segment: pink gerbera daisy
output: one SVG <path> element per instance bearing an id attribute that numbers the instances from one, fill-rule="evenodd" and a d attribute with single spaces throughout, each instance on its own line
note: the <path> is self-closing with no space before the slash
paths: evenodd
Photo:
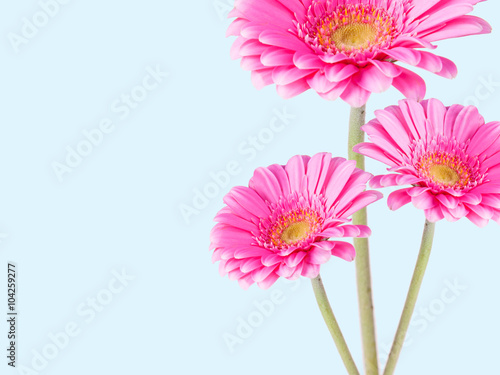
<path id="1" fill-rule="evenodd" d="M 431 43 L 444 39 L 491 32 L 490 24 L 479 18 L 467 15 L 480 0 L 261 0 L 236 0 L 235 7 L 229 17 L 237 17 L 226 34 L 238 36 L 231 50 L 232 58 L 241 58 L 241 64 L 244 69 L 252 71 L 252 81 L 258 89 L 275 82 L 279 94 L 285 98 L 290 98 L 311 88 L 325 99 L 334 100 L 340 97 L 355 108 L 364 105 L 372 92 L 378 93 L 386 90 L 392 85 L 408 98 L 421 99 L 425 96 L 425 82 L 418 75 L 393 63 L 398 61 L 422 68 L 447 78 L 454 78 L 457 73 L 456 67 L 452 61 L 420 49 L 425 48 L 430 49 L 437 48 Z"/>
<path id="2" fill-rule="evenodd" d="M 246 289 L 256 281 L 261 288 L 269 288 L 280 276 L 291 280 L 302 276 L 313 278 L 318 276 L 320 265 L 328 261 L 332 255 L 350 261 L 354 260 L 355 250 L 349 242 L 325 241 L 332 237 L 367 237 L 370 233 L 369 227 L 361 225 L 345 225 L 353 213 L 382 197 L 378 191 L 365 191 L 367 182 L 371 175 L 355 167 L 355 162 L 333 157 L 328 153 L 320 153 L 312 157 L 298 156 L 291 158 L 285 166 L 277 165 L 257 169 L 249 183 L 249 187 L 235 187 L 223 198 L 226 205 L 215 217 L 216 224 L 212 231 L 210 248 L 214 250 L 213 261 L 220 261 L 219 268 L 222 276 L 228 274 L 230 279 L 237 279 L 242 287 Z"/>
<path id="3" fill-rule="evenodd" d="M 485 226 L 491 218 L 500 223 L 500 122 L 492 122 L 485 124 L 476 107 L 457 105 L 446 107 L 438 100 L 432 99 L 421 103 L 410 100 L 401 100 L 398 106 L 392 106 L 375 112 L 376 118 L 361 128 L 367 133 L 372 143 L 362 143 L 354 147 L 354 151 L 380 161 L 390 166 L 389 171 L 397 173 L 374 177 L 370 182 L 371 186 L 376 188 L 399 185 L 414 185 L 392 192 L 388 198 L 388 204 L 391 209 L 395 210 L 410 202 L 416 207 L 425 211 L 426 218 L 432 223 L 444 218 L 450 221 L 455 221 L 465 216 L 478 226 Z"/>

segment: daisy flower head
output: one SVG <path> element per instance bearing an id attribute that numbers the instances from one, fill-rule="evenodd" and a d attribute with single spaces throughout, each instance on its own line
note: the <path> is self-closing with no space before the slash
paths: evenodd
<path id="1" fill-rule="evenodd" d="M 478 17 L 467 15 L 480 0 L 240 0 L 236 0 L 235 7 L 229 16 L 236 17 L 226 33 L 237 37 L 230 51 L 233 59 L 241 58 L 241 68 L 252 71 L 252 80 L 257 89 L 275 83 L 279 94 L 285 98 L 291 98 L 309 89 L 314 89 L 322 98 L 335 101 L 339 97 L 355 108 L 365 104 L 371 94 L 385 91 L 392 85 L 407 97 L 418 100 L 424 98 L 426 88 L 424 80 L 413 72 L 394 63 L 400 62 L 421 68 L 447 78 L 456 77 L 457 69 L 453 62 L 424 50 L 437 48 L 431 43 L 444 39 L 491 32 L 490 25 Z"/>
<path id="2" fill-rule="evenodd" d="M 216 224 L 212 230 L 210 247 L 213 251 L 213 262 L 219 261 L 220 274 L 239 281 L 240 286 L 246 289 L 256 281 L 260 288 L 268 289 L 280 276 L 292 280 L 302 277 L 314 278 L 318 276 L 320 265 L 326 263 L 332 255 L 350 261 L 354 260 L 355 252 L 353 245 L 347 242 L 327 239 L 349 237 L 368 237 L 371 230 L 366 226 L 348 224 L 353 213 L 382 198 L 382 194 L 376 191 L 366 191 L 366 184 L 372 175 L 356 168 L 354 161 L 348 161 L 342 158 L 334 158 L 328 153 L 320 153 L 313 156 L 294 156 L 284 165 L 274 165 L 256 170 L 247 187 L 234 187 L 224 198 L 225 207 L 219 211 L 215 218 Z"/>
<path id="3" fill-rule="evenodd" d="M 376 118 L 362 127 L 371 142 L 361 143 L 354 147 L 354 151 L 387 164 L 391 174 L 376 176 L 370 182 L 370 186 L 375 188 L 412 185 L 392 192 L 388 197 L 388 204 L 391 209 L 395 210 L 411 202 L 416 208 L 424 210 L 426 218 L 431 222 L 436 222 L 442 219 L 453 221 L 466 217 L 479 227 L 485 226 L 491 218 L 500 224 L 500 122 L 486 123 L 475 106 L 454 105 L 447 107 L 437 99 L 430 99 L 420 103 L 412 100 L 401 100 L 398 106 L 392 106 L 375 112 Z"/>

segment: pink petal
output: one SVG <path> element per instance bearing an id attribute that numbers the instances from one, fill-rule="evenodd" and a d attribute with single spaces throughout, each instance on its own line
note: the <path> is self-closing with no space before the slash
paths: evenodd
<path id="1" fill-rule="evenodd" d="M 319 194 L 323 189 L 323 185 L 325 181 L 329 175 L 329 167 L 332 160 L 332 155 L 329 153 L 318 153 L 312 157 L 309 161 L 307 165 L 307 170 L 306 174 L 308 183 L 307 191 L 311 194 Z"/>
<path id="2" fill-rule="evenodd" d="M 354 81 L 361 87 L 366 90 L 370 92 L 376 93 L 380 93 L 386 91 L 392 84 L 393 79 L 382 73 L 376 66 L 372 65 L 368 67 L 360 70 L 358 74 L 354 77 Z"/>
<path id="3" fill-rule="evenodd" d="M 243 56 L 241 59 L 240 64 L 241 68 L 245 70 L 251 71 L 256 70 L 263 69 L 265 68 L 262 64 L 259 56 Z"/>
<path id="4" fill-rule="evenodd" d="M 319 274 L 320 269 L 320 265 L 316 264 L 314 264 L 303 262 L 302 276 L 310 278 L 316 278 Z"/>
<path id="5" fill-rule="evenodd" d="M 490 207 L 482 205 L 468 205 L 468 209 L 472 212 L 483 218 L 488 220 L 492 218 L 494 214 L 494 210 Z"/>
<path id="6" fill-rule="evenodd" d="M 426 88 L 425 81 L 421 77 L 407 69 L 401 68 L 401 74 L 393 79 L 393 86 L 409 99 L 413 99 L 418 101 L 422 100 L 425 96 Z"/>
<path id="7" fill-rule="evenodd" d="M 274 253 L 269 252 L 269 253 L 261 257 L 261 261 L 264 266 L 266 267 L 270 267 L 276 265 L 282 261 L 283 259 L 284 258 Z"/>
<path id="8" fill-rule="evenodd" d="M 441 204 L 450 209 L 454 209 L 459 205 L 460 201 L 460 200 L 450 195 L 446 194 L 437 194 L 436 197 Z"/>
<path id="9" fill-rule="evenodd" d="M 457 76 L 458 72 L 457 66 L 452 61 L 448 59 L 443 57 L 439 57 L 441 61 L 442 65 L 442 69 L 438 72 L 436 74 L 442 77 L 450 79 L 454 78 Z"/>
<path id="10" fill-rule="evenodd" d="M 314 90 L 319 93 L 326 93 L 330 91 L 334 88 L 335 88 L 337 84 L 329 81 L 322 72 L 319 71 L 307 79 L 310 87 Z"/>
<path id="11" fill-rule="evenodd" d="M 349 78 L 360 70 L 355 66 L 350 64 L 330 64 L 325 67 L 325 75 L 328 80 L 332 82 L 340 82 L 345 80 Z"/>
<path id="12" fill-rule="evenodd" d="M 391 174 L 386 175 L 381 175 L 373 177 L 370 181 L 370 186 L 374 188 L 380 188 L 394 186 L 411 185 L 420 182 L 422 179 L 418 177 L 411 175 Z"/>
<path id="13" fill-rule="evenodd" d="M 275 30 L 267 30 L 260 33 L 259 40 L 261 43 L 277 47 L 281 47 L 293 51 L 310 52 L 310 48 L 301 40 L 297 37 L 287 32 L 279 32 Z M 262 0 L 259 1 L 263 3 Z"/>
<path id="14" fill-rule="evenodd" d="M 302 79 L 286 85 L 277 85 L 276 88 L 278 93 L 281 97 L 285 99 L 289 99 L 298 95 L 308 90 L 310 87 L 307 82 L 307 78 L 303 78 L 305 79 Z"/>
<path id="15" fill-rule="evenodd" d="M 251 72 L 251 79 L 254 86 L 259 90 L 266 86 L 271 84 L 274 83 L 272 77 L 274 68 L 269 68 L 271 69 L 263 69 L 255 71 L 255 70 Z"/>
<path id="16" fill-rule="evenodd" d="M 376 145 L 372 143 L 361 143 L 353 147 L 353 151 L 355 152 L 369 157 L 391 166 L 397 165 L 397 161 L 390 155 L 386 153 L 383 149 Z M 371 185 L 369 186 L 376 187 L 375 185 Z"/>
<path id="17" fill-rule="evenodd" d="M 417 186 L 408 189 L 408 195 L 412 197 L 417 197 L 422 195 L 425 193 L 430 194 L 430 192 L 431 188 L 424 186 Z"/>
<path id="18" fill-rule="evenodd" d="M 386 110 L 378 110 L 374 112 L 377 119 L 389 136 L 394 140 L 397 145 L 400 149 L 408 155 L 410 151 L 410 135 L 407 129 L 407 124 L 401 121 L 392 113 Z M 369 128 L 369 126 L 365 126 L 364 128 Z"/>
<path id="19" fill-rule="evenodd" d="M 282 263 L 276 271 L 276 274 L 281 277 L 285 277 L 285 278 L 289 277 L 293 274 L 295 270 L 294 267 L 290 267 L 283 263 Z"/>
<path id="20" fill-rule="evenodd" d="M 465 15 L 446 22 L 446 26 L 437 31 L 431 33 L 426 38 L 431 41 L 437 41 L 450 38 L 454 38 L 471 35 L 483 34 L 490 33 L 492 29 L 488 23 L 482 19 L 474 16 Z"/>
<path id="21" fill-rule="evenodd" d="M 318 93 L 323 99 L 330 100 L 330 101 L 337 100 L 342 94 L 350 83 L 350 80 L 346 80 L 336 84 L 331 90 L 325 93 L 321 93 L 321 92 Z"/>
<path id="22" fill-rule="evenodd" d="M 240 266 L 240 270 L 245 273 L 248 273 L 255 270 L 255 269 L 263 267 L 263 265 L 260 258 L 252 258 L 244 260 Z"/>
<path id="23" fill-rule="evenodd" d="M 299 265 L 303 260 L 306 257 L 307 253 L 306 251 L 297 251 L 284 258 L 285 264 L 290 267 L 295 267 Z"/>
<path id="24" fill-rule="evenodd" d="M 269 202 L 277 202 L 283 194 L 281 187 L 275 175 L 267 168 L 257 168 L 254 173 L 254 174 L 249 183 L 249 187 L 253 189 L 265 200 Z"/>
<path id="25" fill-rule="evenodd" d="M 246 41 L 240 46 L 240 48 L 239 52 L 240 56 L 255 56 L 259 61 L 260 63 L 260 55 L 270 47 L 265 45 L 254 39 L 251 39 Z"/>
<path id="26" fill-rule="evenodd" d="M 327 206 L 330 207 L 336 201 L 343 189 L 356 167 L 356 161 L 348 161 L 340 159 L 336 159 L 336 165 L 331 178 L 325 189 L 325 195 L 327 199 Z"/>
<path id="27" fill-rule="evenodd" d="M 359 108 L 366 104 L 370 96 L 370 92 L 366 90 L 361 87 L 355 82 L 351 81 L 351 82 L 346 88 L 341 95 L 341 98 L 345 101 L 352 107 Z"/>
<path id="28" fill-rule="evenodd" d="M 314 264 L 323 264 L 327 262 L 331 257 L 331 249 L 332 249 L 334 245 L 333 244 L 329 244 L 328 248 L 323 249 L 318 246 L 315 245 L 320 244 L 323 242 L 318 242 L 320 243 L 316 243 L 308 253 L 307 260 L 307 262 Z M 329 241 L 322 241 L 326 243 Z"/>
<path id="29" fill-rule="evenodd" d="M 261 63 L 265 66 L 271 67 L 284 66 L 293 66 L 293 53 L 289 51 L 283 49 L 277 48 L 270 48 L 268 47 L 260 56 Z"/>
<path id="30" fill-rule="evenodd" d="M 247 242 L 251 238 L 251 234 L 247 231 L 237 228 L 223 224 L 217 224 L 212 230 L 210 234 L 210 240 L 213 247 L 218 247 L 224 245 L 239 245 Z"/>
<path id="31" fill-rule="evenodd" d="M 426 116 L 429 121 L 429 125 L 427 130 L 433 135 L 439 135 L 443 134 L 444 124 L 447 109 L 446 108 L 443 103 L 438 100 L 434 99 L 429 99 L 429 100 L 422 102 L 423 107 L 426 112 Z"/>
<path id="32" fill-rule="evenodd" d="M 500 135 L 500 122 L 491 122 L 479 127 L 476 132 L 472 137 L 468 146 L 467 147 L 467 153 L 475 155 L 481 154 L 486 150 L 499 139 Z M 498 147 L 494 147 L 495 151 L 499 149 Z M 498 136 L 491 136 L 494 134 L 498 134 Z"/>
<path id="33" fill-rule="evenodd" d="M 285 7 L 290 10 L 291 13 L 297 15 L 295 16 L 305 15 L 306 9 L 306 7 L 299 1 L 278 0 L 275 1 L 277 1 Z"/>
<path id="34" fill-rule="evenodd" d="M 425 193 L 412 197 L 412 202 L 415 207 L 419 209 L 429 210 L 437 205 L 437 202 L 435 198 L 431 193 L 425 192 Z"/>
<path id="35" fill-rule="evenodd" d="M 408 127 L 413 136 L 414 139 L 425 139 L 427 131 L 427 125 L 425 113 L 423 108 L 421 104 L 416 102 L 412 100 L 401 100 L 399 103 L 399 107 L 404 118 L 404 122 Z"/>
<path id="36" fill-rule="evenodd" d="M 369 227 L 364 225 L 344 225 L 337 227 L 333 227 L 325 229 L 319 233 L 319 236 L 324 237 L 334 238 L 353 237 L 370 237 L 371 231 Z"/>
<path id="37" fill-rule="evenodd" d="M 239 216 L 245 217 L 246 213 L 247 212 L 257 217 L 266 217 L 271 213 L 268 207 L 259 195 L 252 189 L 246 187 L 238 186 L 231 189 L 231 190 L 224 198 L 224 202 Z"/>
<path id="38" fill-rule="evenodd" d="M 287 174 L 285 170 L 285 167 L 277 164 L 274 164 L 268 167 L 268 168 L 274 175 L 280 186 L 282 193 L 283 196 L 287 196 L 289 195 L 291 191 L 290 186 L 290 182 Z"/>
<path id="39" fill-rule="evenodd" d="M 453 137 L 455 123 L 457 118 L 462 110 L 463 110 L 464 106 L 456 104 L 451 106 L 450 106 L 447 111 L 445 117 L 443 129 L 443 133 L 445 137 L 449 138 Z"/>
<path id="40" fill-rule="evenodd" d="M 261 257 L 265 256 L 269 254 L 269 250 L 256 246 L 251 246 L 253 245 L 247 246 L 243 245 L 244 243 L 241 244 L 242 247 L 235 250 L 233 256 L 237 259 L 245 259 L 251 257 Z"/>
<path id="41" fill-rule="evenodd" d="M 252 276 L 253 278 L 256 282 L 260 282 L 266 279 L 266 278 L 277 270 L 278 267 L 273 266 L 271 267 L 263 267 L 259 269 L 252 272 Z"/>
<path id="42" fill-rule="evenodd" d="M 464 107 L 457 117 L 453 129 L 453 136 L 460 142 L 464 143 L 468 142 L 475 132 L 478 127 L 484 124 L 484 119 L 479 113 L 477 108 L 473 106 Z"/>
<path id="43" fill-rule="evenodd" d="M 442 213 L 441 206 L 437 205 L 437 206 L 427 209 L 424 210 L 425 215 L 427 220 L 434 223 L 439 221 L 443 219 L 444 218 L 444 214 Z"/>
<path id="44" fill-rule="evenodd" d="M 239 13 L 232 13 L 229 15 L 244 18 L 261 23 L 268 23 L 272 25 L 276 25 L 282 27 L 285 31 L 289 28 L 293 27 L 293 14 L 288 8 L 275 1 L 269 1 L 263 2 L 259 0 L 248 0 L 244 1 L 235 1 L 235 8 Z"/>
<path id="45" fill-rule="evenodd" d="M 482 217 L 476 214 L 475 212 L 471 211 L 466 216 L 472 223 L 481 228 L 484 227 L 488 224 L 489 220 Z"/>
<path id="46" fill-rule="evenodd" d="M 240 52 L 240 46 L 248 40 L 242 37 L 238 37 L 233 43 L 230 50 L 230 55 L 231 59 L 235 60 L 241 57 Z"/>
<path id="47" fill-rule="evenodd" d="M 271 273 L 268 277 L 261 281 L 257 283 L 260 288 L 263 289 L 269 289 L 279 278 L 279 276 L 275 273 Z"/>
<path id="48" fill-rule="evenodd" d="M 382 193 L 375 191 L 365 191 L 357 196 L 348 209 L 343 212 L 339 214 L 345 217 L 348 217 L 359 210 L 380 199 L 383 197 Z"/>
<path id="49" fill-rule="evenodd" d="M 254 281 L 250 273 L 238 279 L 238 283 L 242 289 L 247 290 L 248 290 L 251 285 L 254 284 Z"/>
<path id="50" fill-rule="evenodd" d="M 389 208 L 394 211 L 411 202 L 411 198 L 408 194 L 408 189 L 402 189 L 394 191 L 388 197 L 387 203 Z"/>
<path id="51" fill-rule="evenodd" d="M 397 77 L 401 72 L 401 71 L 399 67 L 393 63 L 377 60 L 370 60 L 371 64 L 376 67 L 386 76 L 392 78 Z"/>
<path id="52" fill-rule="evenodd" d="M 336 241 L 332 241 L 335 245 L 331 252 L 332 256 L 335 256 L 347 261 L 353 261 L 355 257 L 356 252 L 354 246 L 351 244 L 346 242 Z"/>
<path id="53" fill-rule="evenodd" d="M 316 54 L 312 53 L 302 53 L 296 52 L 293 57 L 293 61 L 295 66 L 300 69 L 317 69 L 321 68 L 325 66 L 325 64 Z"/>
<path id="54" fill-rule="evenodd" d="M 294 82 L 301 80 L 301 79 L 310 75 L 315 71 L 311 70 L 301 70 L 294 67 L 285 66 L 281 66 L 275 68 L 273 72 L 273 78 L 274 82 L 278 85 L 287 85 Z"/>
<path id="55" fill-rule="evenodd" d="M 460 218 L 466 216 L 469 212 L 469 211 L 463 204 L 459 204 L 455 209 L 448 209 L 449 213 L 455 217 Z"/>
<path id="56" fill-rule="evenodd" d="M 290 182 L 290 187 L 292 191 L 302 191 L 302 186 L 303 177 L 306 172 L 306 166 L 309 160 L 300 155 L 296 155 L 289 160 L 286 165 L 285 168 L 288 178 Z"/>
<path id="57" fill-rule="evenodd" d="M 230 225 L 237 228 L 250 232 L 255 232 L 258 230 L 258 226 L 254 223 L 246 219 L 236 215 L 232 213 L 218 213 L 214 220 L 222 224 Z"/>
<path id="58" fill-rule="evenodd" d="M 226 37 L 231 36 L 239 36 L 242 28 L 243 27 L 249 23 L 249 21 L 245 19 L 239 18 L 238 18 L 231 23 L 226 32 Z"/>
<path id="59" fill-rule="evenodd" d="M 407 48 L 401 47 L 395 47 L 384 51 L 386 54 L 396 60 L 415 66 L 419 64 L 421 56 L 419 52 L 415 50 Z"/>
<path id="60" fill-rule="evenodd" d="M 487 194 L 485 195 L 483 195 L 481 203 L 487 206 L 489 206 L 496 209 L 500 209 L 500 197 L 499 195 Z"/>

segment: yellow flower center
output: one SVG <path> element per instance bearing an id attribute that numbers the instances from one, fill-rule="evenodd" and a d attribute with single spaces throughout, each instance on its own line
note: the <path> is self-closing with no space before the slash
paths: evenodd
<path id="1" fill-rule="evenodd" d="M 460 176 L 457 171 L 453 169 L 448 166 L 440 164 L 434 164 L 429 167 L 429 173 L 433 180 L 441 184 L 448 186 L 453 186 L 460 181 Z"/>
<path id="2" fill-rule="evenodd" d="M 316 52 L 331 54 L 343 53 L 353 57 L 365 53 L 375 53 L 381 49 L 388 47 L 400 33 L 397 29 L 397 21 L 384 6 L 379 8 L 361 1 L 357 4 L 346 4 L 334 6 L 332 1 L 328 0 L 325 6 L 325 0 L 313 0 L 307 14 L 307 22 L 298 25 L 298 35 L 306 41 Z"/>
<path id="3" fill-rule="evenodd" d="M 338 28 L 331 33 L 331 40 L 335 45 L 337 49 L 342 50 L 342 49 L 347 50 L 359 49 L 368 47 L 370 44 L 376 41 L 378 34 L 377 28 L 372 24 L 355 22 Z"/>
<path id="4" fill-rule="evenodd" d="M 310 232 L 310 224 L 306 221 L 300 221 L 292 223 L 284 229 L 280 237 L 282 241 L 289 245 L 300 241 L 301 240 L 306 239 Z"/>
<path id="5" fill-rule="evenodd" d="M 426 179 L 430 186 L 440 189 L 445 188 L 451 188 L 455 190 L 462 190 L 471 186 L 475 186 L 478 180 L 477 169 L 477 161 L 470 160 L 467 156 L 456 153 L 452 153 L 441 151 L 430 151 L 419 157 L 415 164 L 414 164 L 420 176 Z"/>

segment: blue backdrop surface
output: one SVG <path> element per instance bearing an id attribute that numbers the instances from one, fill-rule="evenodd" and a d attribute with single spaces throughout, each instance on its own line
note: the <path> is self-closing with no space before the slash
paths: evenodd
<path id="1" fill-rule="evenodd" d="M 316 305 L 309 280 L 280 281 L 269 290 L 242 290 L 237 283 L 220 277 L 207 249 L 214 215 L 222 206 L 222 197 L 234 185 L 246 185 L 256 167 L 285 162 L 293 155 L 327 151 L 346 158 L 348 107 L 343 101 L 327 102 L 311 91 L 290 100 L 282 100 L 271 86 L 259 91 L 252 86 L 249 74 L 228 56 L 233 39 L 225 37 L 232 0 L 176 1 L 21 0 L 1 3 L 0 136 L 0 291 L 0 348 L 9 348 L 7 273 L 8 262 L 17 269 L 16 367 L 10 369 L 6 355 L 0 362 L 0 374 L 199 374 L 344 373 L 343 367 Z M 397 371 L 402 374 L 492 374 L 498 372 L 499 299 L 500 229 L 494 221 L 481 230 L 465 219 L 456 223 L 438 222 L 433 254 Z M 409 206 L 394 212 L 388 210 L 385 198 L 370 207 L 372 273 L 381 363 L 385 361 L 399 318 L 416 258 L 424 220 L 423 212 Z M 438 98 L 446 104 L 476 104 L 487 121 L 500 120 L 500 35 L 499 2 L 481 2 L 473 13 L 491 22 L 494 33 L 440 42 L 436 53 L 454 60 L 460 70 L 457 78 L 450 81 L 420 70 L 428 85 L 427 96 Z M 357 363 L 362 361 L 353 263 L 332 259 L 321 271 L 335 311 Z M 369 99 L 367 118 L 372 119 L 374 110 L 396 103 L 403 95 L 393 89 Z M 384 165 L 369 159 L 367 169 L 375 174 L 384 172 Z"/>

